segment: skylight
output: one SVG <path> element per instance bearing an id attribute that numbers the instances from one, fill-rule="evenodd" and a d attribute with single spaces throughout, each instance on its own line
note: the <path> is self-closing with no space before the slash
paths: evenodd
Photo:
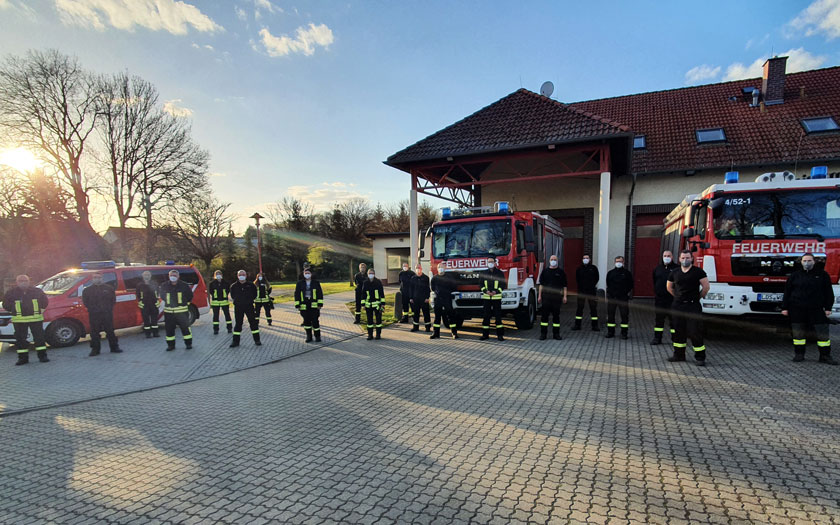
<path id="1" fill-rule="evenodd" d="M 634 149 L 646 149 L 646 136 L 644 135 L 638 135 L 634 137 L 633 148 Z"/>
<path id="2" fill-rule="evenodd" d="M 801 122 L 807 133 L 814 133 L 838 130 L 840 127 L 832 117 L 820 117 L 816 118 L 801 119 Z"/>
<path id="3" fill-rule="evenodd" d="M 720 142 L 726 142 L 726 137 L 723 128 L 712 128 L 708 129 L 704 129 L 696 130 L 696 136 L 698 144 L 702 144 Z"/>

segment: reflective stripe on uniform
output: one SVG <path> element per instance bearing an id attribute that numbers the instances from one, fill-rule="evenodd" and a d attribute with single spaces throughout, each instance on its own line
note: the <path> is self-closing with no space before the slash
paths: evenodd
<path id="1" fill-rule="evenodd" d="M 805 345 L 806 343 L 806 339 L 793 339 L 793 344 L 796 345 Z"/>
<path id="2" fill-rule="evenodd" d="M 664 332 L 664 328 L 662 327 L 654 327 L 654 331 L 657 332 Z"/>
<path id="3" fill-rule="evenodd" d="M 613 328 L 617 325 L 614 323 L 607 323 L 607 327 L 613 327 Z"/>
<path id="4" fill-rule="evenodd" d="M 701 346 L 694 347 L 694 351 L 697 352 L 705 351 L 706 349 L 705 345 Z"/>
<path id="5" fill-rule="evenodd" d="M 621 326 L 619 327 L 623 328 L 627 328 L 630 326 L 627 324 L 623 323 L 619 325 Z"/>
<path id="6" fill-rule="evenodd" d="M 686 348 L 686 343 L 677 343 L 675 342 L 671 344 L 673 344 L 674 348 Z"/>
<path id="7" fill-rule="evenodd" d="M 831 342 L 829 341 L 831 340 L 827 340 L 823 341 L 817 341 L 817 346 L 820 347 L 830 347 Z"/>

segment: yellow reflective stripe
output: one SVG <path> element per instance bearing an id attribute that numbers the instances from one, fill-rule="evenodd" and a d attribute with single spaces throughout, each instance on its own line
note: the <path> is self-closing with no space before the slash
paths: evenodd
<path id="1" fill-rule="evenodd" d="M 177 292 L 178 305 L 183 303 L 183 296 L 182 292 Z"/>
<path id="2" fill-rule="evenodd" d="M 805 345 L 806 343 L 806 339 L 793 339 L 793 344 L 796 345 Z"/>
<path id="3" fill-rule="evenodd" d="M 12 322 L 15 323 L 38 322 L 44 320 L 43 315 L 39 314 L 35 315 L 22 316 L 18 315 L 12 316 Z"/>
<path id="4" fill-rule="evenodd" d="M 37 299 L 32 299 L 33 309 L 33 313 L 36 314 L 40 313 L 40 307 Z"/>
<path id="5" fill-rule="evenodd" d="M 831 341 L 829 340 L 825 340 L 827 341 L 817 341 L 817 346 L 820 347 L 830 347 Z"/>
<path id="6" fill-rule="evenodd" d="M 189 307 L 187 306 L 179 306 L 175 307 L 165 307 L 164 310 L 165 313 L 184 313 L 189 311 Z"/>
<path id="7" fill-rule="evenodd" d="M 673 344 L 674 348 L 684 348 L 686 347 L 686 343 L 677 343 L 675 342 L 671 344 Z"/>
<path id="8" fill-rule="evenodd" d="M 657 332 L 664 332 L 664 327 L 654 327 L 654 331 Z"/>
<path id="9" fill-rule="evenodd" d="M 22 310 L 22 304 L 21 300 L 16 300 L 15 303 L 15 314 L 16 312 L 19 316 L 21 314 Z"/>
<path id="10" fill-rule="evenodd" d="M 702 346 L 694 347 L 694 351 L 696 352 L 705 351 L 705 345 Z"/>
<path id="11" fill-rule="evenodd" d="M 614 327 L 617 325 L 614 323 L 609 323 L 608 321 L 607 326 L 608 327 Z"/>

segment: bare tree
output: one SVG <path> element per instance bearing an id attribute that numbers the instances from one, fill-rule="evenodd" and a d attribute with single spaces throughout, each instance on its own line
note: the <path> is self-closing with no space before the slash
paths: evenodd
<path id="1" fill-rule="evenodd" d="M 196 194 L 186 196 L 173 206 L 168 225 L 183 243 L 188 246 L 192 256 L 204 262 L 205 270 L 209 270 L 213 260 L 222 253 L 225 243 L 225 237 L 231 226 L 233 218 L 227 211 L 231 204 L 218 201 L 215 197 L 205 194 Z"/>
<path id="2" fill-rule="evenodd" d="M 77 59 L 54 50 L 44 52 L 31 51 L 23 57 L 9 56 L 0 67 L 0 124 L 11 137 L 23 147 L 44 152 L 48 163 L 55 167 L 72 192 L 78 220 L 85 228 L 91 230 L 89 211 L 88 180 L 82 172 L 82 156 L 95 124 L 95 83 L 89 73 L 83 70 Z"/>

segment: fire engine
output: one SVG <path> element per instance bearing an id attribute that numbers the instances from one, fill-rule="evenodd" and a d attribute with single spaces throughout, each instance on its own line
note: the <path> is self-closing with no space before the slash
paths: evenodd
<path id="1" fill-rule="evenodd" d="M 535 212 L 513 211 L 508 202 L 496 202 L 493 206 L 453 209 L 443 207 L 440 221 L 436 222 L 420 240 L 420 258 L 425 259 L 425 246 L 429 244 L 428 264 L 432 273 L 437 273 L 437 265 L 442 262 L 446 272 L 452 274 L 457 284 L 457 290 L 453 294 L 453 306 L 458 314 L 456 321 L 459 326 L 467 319 L 483 316 L 480 277 L 481 272 L 487 269 L 486 258 L 491 255 L 497 258 L 498 267 L 507 277 L 507 286 L 502 295 L 502 314 L 512 314 L 518 329 L 530 329 L 533 325 L 538 307 L 536 283 L 547 259 L 555 253 L 562 262 L 563 236 L 559 223 L 551 217 Z"/>
<path id="2" fill-rule="evenodd" d="M 724 184 L 712 185 L 699 194 L 689 195 L 665 218 L 661 244 L 662 250 L 671 249 L 676 256 L 679 250 L 688 249 L 694 252 L 696 265 L 704 269 L 711 284 L 711 290 L 702 302 L 704 312 L 721 315 L 771 315 L 780 313 L 786 280 L 791 273 L 800 268 L 800 258 L 806 251 L 814 254 L 817 268 L 824 268 L 836 284 L 840 273 L 840 181 L 827 178 L 827 166 L 813 167 L 810 177 L 798 179 L 790 172 L 765 173 L 752 182 L 739 182 L 739 172 L 726 172 Z M 840 318 L 840 286 L 834 284 L 836 298 L 831 318 Z"/>

